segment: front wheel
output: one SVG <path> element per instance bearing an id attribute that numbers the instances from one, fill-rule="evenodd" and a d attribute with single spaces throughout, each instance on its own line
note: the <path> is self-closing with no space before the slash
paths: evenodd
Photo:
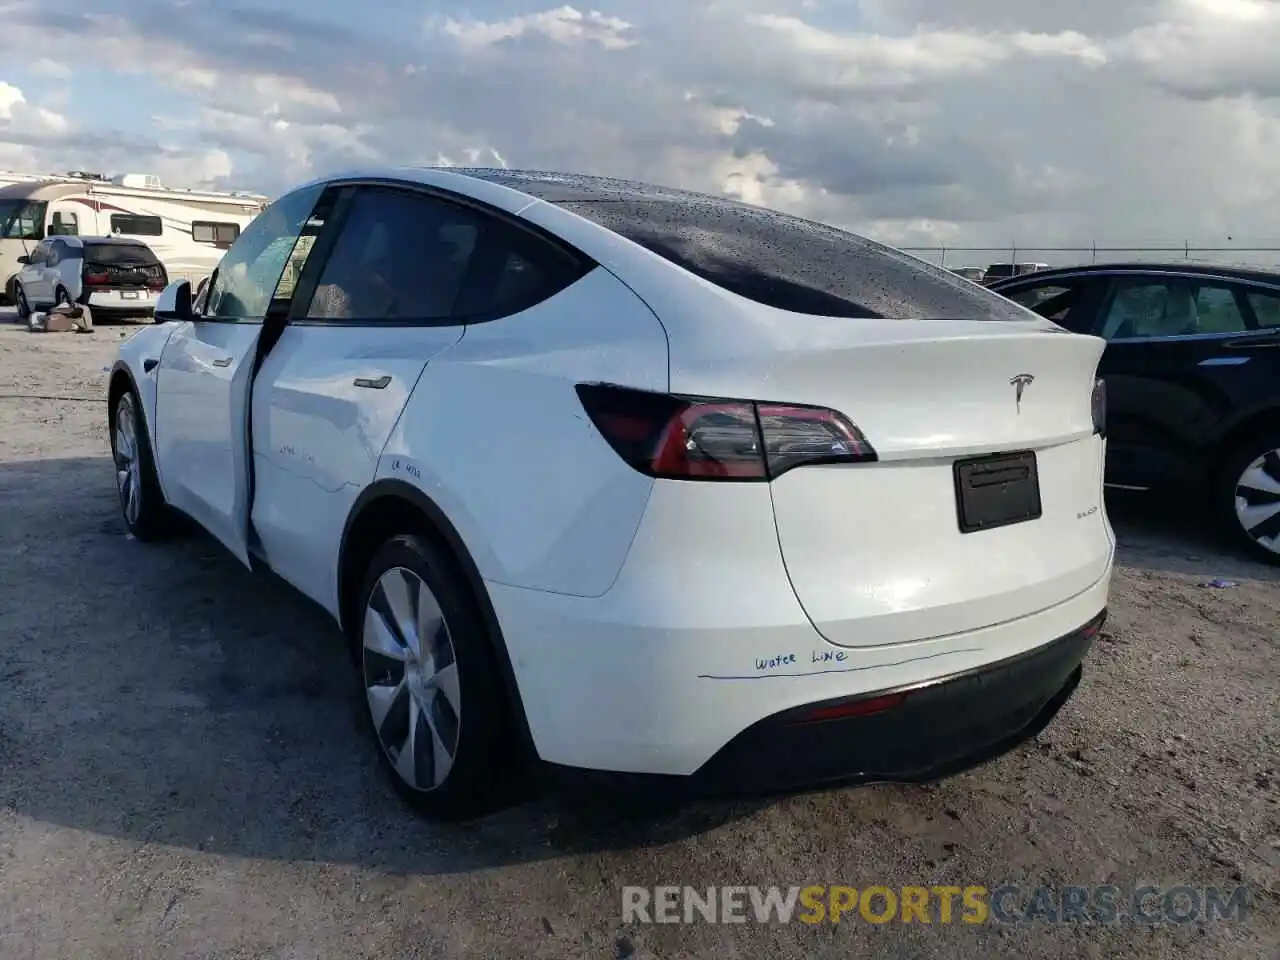
<path id="1" fill-rule="evenodd" d="M 120 395 L 112 412 L 110 421 L 112 454 L 122 515 L 129 532 L 140 541 L 158 540 L 171 532 L 172 524 L 157 478 L 145 424 L 135 393 L 130 388 Z"/>
<path id="2" fill-rule="evenodd" d="M 1280 565 L 1280 434 L 1263 436 L 1242 446 L 1225 462 L 1217 483 L 1215 498 L 1224 523 L 1236 542 L 1255 558 L 1271 564 Z"/>
<path id="3" fill-rule="evenodd" d="M 354 625 L 366 717 L 384 767 L 398 792 L 422 813 L 436 820 L 472 818 L 501 806 L 506 793 L 499 783 L 515 777 L 515 765 L 510 763 L 508 712 L 485 627 L 474 598 L 446 553 L 424 537 L 410 534 L 393 537 L 379 550 L 369 566 L 360 596 L 361 617 Z"/>
<path id="4" fill-rule="evenodd" d="M 19 319 L 25 321 L 31 316 L 31 309 L 24 290 L 21 284 L 15 284 L 15 302 Z"/>

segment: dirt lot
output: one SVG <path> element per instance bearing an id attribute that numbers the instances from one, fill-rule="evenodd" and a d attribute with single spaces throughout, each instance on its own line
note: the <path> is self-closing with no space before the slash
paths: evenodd
<path id="1" fill-rule="evenodd" d="M 672 817 L 636 820 L 540 800 L 478 824 L 443 829 L 414 819 L 380 779 L 357 722 L 356 701 L 336 630 L 321 614 L 276 582 L 254 577 L 200 539 L 151 548 L 127 539 L 118 520 L 101 403 L 35 397 L 101 397 L 104 368 L 127 328 L 100 327 L 94 335 L 34 335 L 0 321 L 0 938 L 3 960 L 122 958 L 596 957 L 965 958 L 1153 957 L 1273 958 L 1280 955 L 1280 571 L 1231 558 L 1193 520 L 1148 506 L 1110 505 L 1123 546 L 1109 627 L 1091 655 L 1082 689 L 1047 733 L 1015 755 L 928 789 L 879 787 L 688 809 Z M 853 915 L 839 925 L 621 925 L 621 885 L 996 885 L 1255 886 L 1253 908 L 1244 921 L 1186 925 L 871 924 Z M 1237 582 L 1226 590 L 1204 586 L 1214 576 Z"/>

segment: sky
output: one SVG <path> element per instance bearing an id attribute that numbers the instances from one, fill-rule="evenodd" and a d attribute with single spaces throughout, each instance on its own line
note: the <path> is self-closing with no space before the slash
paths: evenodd
<path id="1" fill-rule="evenodd" d="M 378 164 L 477 164 L 608 174 L 726 195 L 850 228 L 896 245 L 967 245 L 1280 244 L 1280 2 L 1269 0 L 849 0 L 601 0 L 591 7 L 536 0 L 378 0 L 0 0 L 0 170 L 157 173 L 167 185 L 279 192 L 312 176 Z"/>

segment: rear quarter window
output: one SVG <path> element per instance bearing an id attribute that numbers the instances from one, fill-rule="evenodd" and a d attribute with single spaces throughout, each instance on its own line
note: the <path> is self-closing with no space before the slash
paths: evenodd
<path id="1" fill-rule="evenodd" d="M 735 294 L 767 306 L 800 313 L 851 318 L 960 319 L 1026 322 L 1028 314 L 1011 302 L 945 270 L 884 245 L 829 226 L 756 207 L 708 198 L 703 200 L 572 200 L 558 205 L 640 245 L 688 271 Z"/>

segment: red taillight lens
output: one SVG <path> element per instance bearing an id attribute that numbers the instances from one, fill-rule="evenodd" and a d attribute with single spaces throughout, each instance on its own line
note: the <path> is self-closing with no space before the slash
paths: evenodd
<path id="1" fill-rule="evenodd" d="M 109 273 L 102 271 L 86 270 L 83 275 L 83 280 L 86 285 L 103 285 L 109 282 Z"/>
<path id="2" fill-rule="evenodd" d="M 1092 393 L 1091 404 L 1093 428 L 1095 434 L 1104 437 L 1106 436 L 1106 408 L 1107 398 L 1105 380 L 1098 378 L 1095 382 Z"/>
<path id="3" fill-rule="evenodd" d="M 768 481 L 802 464 L 875 461 L 876 453 L 858 429 L 840 413 L 825 408 L 662 394 L 600 384 L 580 384 L 576 390 L 593 423 L 613 448 L 632 467 L 650 476 L 672 479 Z"/>
<path id="4" fill-rule="evenodd" d="M 667 419 L 650 462 L 650 469 L 656 476 L 717 479 L 765 479 L 765 465 L 761 452 L 754 410 L 750 403 L 716 402 L 692 402 Z"/>
<path id="5" fill-rule="evenodd" d="M 885 712 L 895 708 L 905 701 L 907 695 L 902 693 L 877 696 L 853 701 L 830 707 L 816 709 L 795 720 L 793 724 L 815 723 L 848 718 L 869 716 Z"/>

